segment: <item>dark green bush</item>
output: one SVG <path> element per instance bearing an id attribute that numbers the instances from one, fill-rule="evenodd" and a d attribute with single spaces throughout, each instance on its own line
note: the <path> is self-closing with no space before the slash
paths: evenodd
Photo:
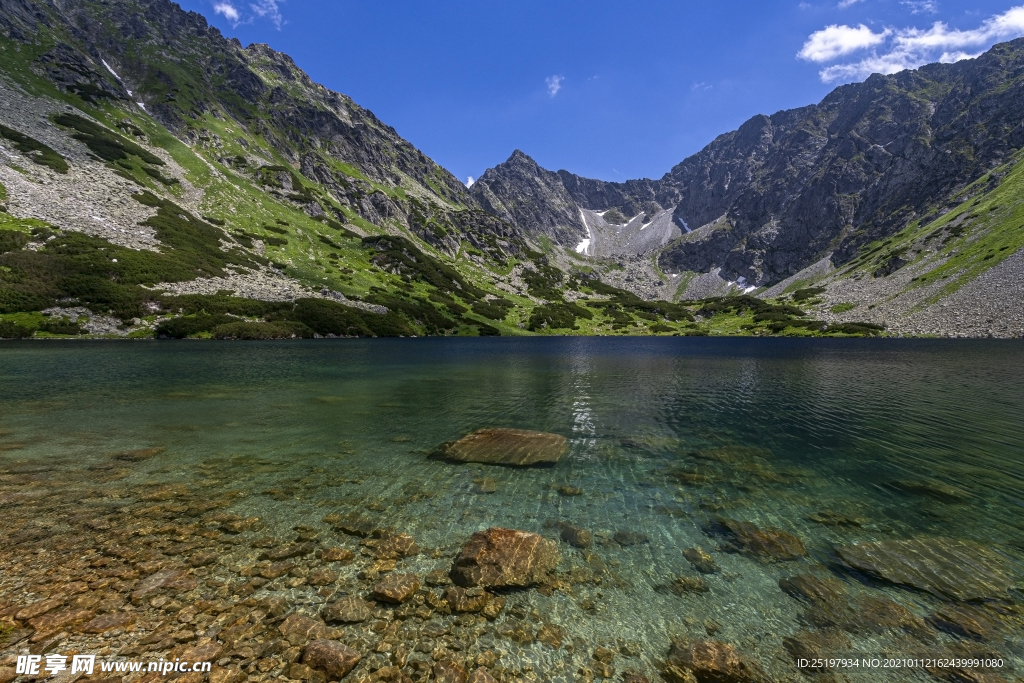
<path id="1" fill-rule="evenodd" d="M 224 324 L 216 327 L 212 331 L 213 337 L 219 339 L 246 340 L 263 340 L 312 337 L 313 333 L 308 327 L 294 321 L 264 322 L 249 322 L 239 321 Z"/>
<path id="2" fill-rule="evenodd" d="M 293 310 L 279 315 L 282 319 L 286 316 L 301 323 L 319 335 L 354 336 L 413 336 L 417 334 L 393 311 L 383 315 L 362 310 L 325 299 L 306 298 L 297 300 Z"/>
<path id="3" fill-rule="evenodd" d="M 65 159 L 58 153 L 48 146 L 30 137 L 0 124 L 0 135 L 12 142 L 18 151 L 26 156 L 35 163 L 46 167 L 58 173 L 66 174 L 69 168 Z"/>
<path id="4" fill-rule="evenodd" d="M 31 337 L 34 333 L 33 329 L 10 321 L 0 320 L 0 339 L 19 339 Z"/>
<path id="5" fill-rule="evenodd" d="M 85 334 L 86 330 L 82 328 L 79 324 L 64 318 L 46 320 L 39 326 L 39 330 L 53 334 L 68 335 L 78 335 Z"/>
<path id="6" fill-rule="evenodd" d="M 467 280 L 454 268 L 422 252 L 407 238 L 389 235 L 362 237 L 364 247 L 375 251 L 370 261 L 382 269 L 397 273 L 408 279 L 422 282 L 432 285 L 437 289 L 450 295 L 454 294 L 467 301 L 475 301 L 483 297 L 485 293 Z"/>
<path id="7" fill-rule="evenodd" d="M 514 306 L 513 302 L 500 298 L 487 301 L 480 301 L 472 305 L 473 312 L 486 318 L 499 321 L 503 320 Z"/>
<path id="8" fill-rule="evenodd" d="M 54 117 L 54 123 L 75 130 L 74 138 L 82 142 L 97 156 L 106 161 L 111 162 L 126 158 L 130 155 L 136 156 L 146 163 L 159 166 L 165 165 L 163 160 L 135 143 L 99 124 L 77 115 L 64 113 Z"/>
<path id="9" fill-rule="evenodd" d="M 791 295 L 794 302 L 804 301 L 815 297 L 820 294 L 825 292 L 827 288 L 821 287 L 813 287 L 809 288 L 804 288 L 798 289 Z"/>
<path id="10" fill-rule="evenodd" d="M 28 235 L 21 232 L 10 230 L 0 230 L 0 254 L 18 250 L 25 246 L 30 240 Z"/>
<path id="11" fill-rule="evenodd" d="M 576 318 L 583 317 L 589 319 L 594 316 L 590 311 L 572 303 L 557 303 L 535 307 L 529 320 L 528 328 L 535 331 L 545 329 L 576 329 Z"/>
<path id="12" fill-rule="evenodd" d="M 155 333 L 157 337 L 182 339 L 203 332 L 212 332 L 216 327 L 238 321 L 235 317 L 221 314 L 213 315 L 201 314 L 195 316 L 174 318 L 163 322 L 158 326 Z"/>

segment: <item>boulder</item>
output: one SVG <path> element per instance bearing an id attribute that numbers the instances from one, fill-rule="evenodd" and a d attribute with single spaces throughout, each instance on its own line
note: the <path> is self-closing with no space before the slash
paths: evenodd
<path id="1" fill-rule="evenodd" d="M 329 680 L 340 680 L 346 675 L 359 663 L 361 656 L 359 652 L 337 641 L 324 639 L 317 639 L 308 644 L 303 651 L 302 663 L 312 668 L 324 672 Z"/>
<path id="2" fill-rule="evenodd" d="M 351 550 L 345 548 L 331 547 L 323 550 L 321 554 L 321 559 L 328 562 L 339 562 L 345 564 L 351 563 L 355 556 Z"/>
<path id="3" fill-rule="evenodd" d="M 494 527 L 474 534 L 458 555 L 451 571 L 452 581 L 461 586 L 501 587 L 510 586 L 523 587 L 542 583 L 551 573 L 559 561 L 559 551 L 556 543 L 531 532 Z"/>
<path id="4" fill-rule="evenodd" d="M 593 534 L 588 530 L 563 522 L 560 526 L 560 534 L 561 540 L 576 548 L 584 549 L 590 547 L 593 541 Z"/>
<path id="5" fill-rule="evenodd" d="M 126 627 L 135 622 L 135 614 L 128 612 L 115 612 L 97 616 L 91 620 L 82 627 L 82 631 L 89 633 L 103 633 L 112 630 Z"/>
<path id="6" fill-rule="evenodd" d="M 648 543 L 650 538 L 644 533 L 629 530 L 619 530 L 614 533 L 613 540 L 621 546 L 626 547 Z"/>
<path id="7" fill-rule="evenodd" d="M 852 642 L 843 632 L 833 629 L 825 629 L 817 631 L 801 631 L 791 636 L 783 638 L 783 646 L 796 662 L 805 661 L 814 662 L 821 659 L 826 659 L 843 653 L 852 647 Z M 818 672 L 830 670 L 827 666 L 810 666 L 800 671 Z"/>
<path id="8" fill-rule="evenodd" d="M 694 678 L 690 679 L 684 677 L 669 680 L 709 682 L 720 683 L 766 683 L 769 679 L 759 665 L 743 656 L 733 646 L 719 641 L 698 640 L 694 641 L 674 641 L 667 662 L 667 671 L 692 672 Z"/>
<path id="9" fill-rule="evenodd" d="M 569 450 L 565 437 L 557 434 L 516 429 L 492 428 L 478 430 L 456 441 L 445 443 L 439 451 L 446 458 L 456 461 L 515 466 L 524 466 L 555 463 Z"/>
<path id="10" fill-rule="evenodd" d="M 735 551 L 758 559 L 771 561 L 792 560 L 808 554 L 801 540 L 791 533 L 772 527 L 761 528 L 752 523 L 725 518 L 718 518 L 712 528 L 712 532 L 725 537 Z"/>
<path id="11" fill-rule="evenodd" d="M 278 628 L 283 637 L 293 643 L 311 639 L 322 638 L 326 632 L 326 625 L 321 621 L 299 613 L 292 613 L 280 624 Z"/>
<path id="12" fill-rule="evenodd" d="M 473 672 L 469 677 L 468 683 L 497 683 L 497 680 L 489 673 L 487 669 L 480 667 L 473 671 Z"/>
<path id="13" fill-rule="evenodd" d="M 469 588 L 465 588 L 454 586 L 450 586 L 445 589 L 444 597 L 453 611 L 458 613 L 475 612 L 479 612 L 487 606 L 491 599 L 491 595 L 479 587 Z"/>
<path id="14" fill-rule="evenodd" d="M 443 660 L 435 663 L 433 667 L 433 674 L 435 683 L 467 683 L 469 677 L 467 671 L 459 664 L 450 660 Z"/>
<path id="15" fill-rule="evenodd" d="M 936 537 L 889 541 L 865 542 L 840 547 L 835 550 L 843 563 L 852 568 L 891 583 L 908 586 L 940 596 L 963 600 L 1006 599 L 1013 582 L 1005 558 L 991 548 L 974 541 Z"/>
<path id="16" fill-rule="evenodd" d="M 949 604 L 939 607 L 929 618 L 930 623 L 938 629 L 959 637 L 983 641 L 989 639 L 995 634 L 997 626 L 995 621 L 979 608 L 965 604 Z"/>
<path id="17" fill-rule="evenodd" d="M 373 605 L 355 596 L 345 596 L 332 603 L 328 604 L 323 611 L 322 615 L 325 621 L 332 623 L 338 622 L 343 623 L 357 623 L 369 619 L 372 614 Z"/>
<path id="18" fill-rule="evenodd" d="M 414 574 L 391 574 L 377 582 L 372 589 L 372 597 L 376 600 L 395 604 L 404 602 L 410 599 L 420 587 L 419 578 Z"/>
<path id="19" fill-rule="evenodd" d="M 687 548 L 683 551 L 683 555 L 692 566 L 700 573 L 709 574 L 718 572 L 720 569 L 712 556 L 700 547 Z"/>

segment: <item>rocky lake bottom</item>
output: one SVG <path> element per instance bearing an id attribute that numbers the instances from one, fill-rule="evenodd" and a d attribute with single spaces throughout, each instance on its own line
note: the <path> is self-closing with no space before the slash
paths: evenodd
<path id="1" fill-rule="evenodd" d="M 763 681 L 1021 681 L 1024 663 L 1024 345 L 1016 341 L 547 338 L 348 340 L 260 343 L 168 342 L 22 342 L 0 345 L 0 683 L 30 679 L 147 682 L 169 677 L 157 673 L 19 674 L 18 656 L 92 654 L 105 661 L 211 661 L 212 671 L 175 674 L 184 683 L 372 681 L 612 681 L 688 683 Z M 557 462 L 521 467 L 454 461 L 441 446 L 492 427 L 534 431 L 566 445 Z M 850 669 L 829 661 L 799 668 L 798 659 L 914 659 L 902 667 Z"/>

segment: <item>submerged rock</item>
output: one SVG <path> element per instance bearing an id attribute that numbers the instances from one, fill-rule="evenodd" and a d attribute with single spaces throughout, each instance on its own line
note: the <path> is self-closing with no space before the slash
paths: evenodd
<path id="1" fill-rule="evenodd" d="M 683 551 L 684 556 L 697 571 L 706 574 L 716 573 L 721 570 L 711 555 L 698 546 L 692 548 L 688 548 Z"/>
<path id="2" fill-rule="evenodd" d="M 323 671 L 327 676 L 329 680 L 339 680 L 345 676 L 358 664 L 361 659 L 360 653 L 338 641 L 323 639 L 311 641 L 303 651 L 302 662 L 311 668 Z"/>
<path id="3" fill-rule="evenodd" d="M 736 463 L 753 461 L 759 459 L 769 459 L 773 457 L 773 453 L 768 449 L 760 447 L 733 445 L 716 448 L 701 450 L 690 454 L 697 458 L 724 463 Z"/>
<path id="4" fill-rule="evenodd" d="M 901 629 L 926 642 L 934 641 L 934 633 L 923 620 L 915 615 L 906 607 L 886 598 L 864 597 L 855 601 L 851 600 L 843 584 L 835 578 L 804 574 L 778 580 L 780 588 L 789 595 L 810 605 L 803 616 L 804 621 L 822 628 L 839 628 L 850 633 L 879 633 L 888 629 Z"/>
<path id="5" fill-rule="evenodd" d="M 626 547 L 647 543 L 649 542 L 649 537 L 642 533 L 629 530 L 618 530 L 613 536 L 613 540 L 621 546 Z"/>
<path id="6" fill-rule="evenodd" d="M 566 438 L 557 434 L 516 429 L 494 428 L 478 430 L 456 441 L 445 443 L 440 450 L 441 455 L 454 461 L 519 466 L 555 463 L 568 451 Z"/>
<path id="7" fill-rule="evenodd" d="M 898 480 L 890 482 L 889 486 L 906 493 L 930 497 L 943 502 L 952 503 L 964 502 L 971 496 L 967 491 L 945 483 L 933 480 Z"/>
<path id="8" fill-rule="evenodd" d="M 670 589 L 678 595 L 683 595 L 689 593 L 702 593 L 710 590 L 708 583 L 699 576 L 689 576 L 684 575 L 676 577 Z"/>
<path id="9" fill-rule="evenodd" d="M 494 527 L 474 534 L 458 555 L 451 570 L 451 577 L 456 584 L 464 587 L 479 586 L 484 587 L 529 586 L 544 582 L 559 562 L 559 553 L 557 544 L 534 533 Z"/>
<path id="10" fill-rule="evenodd" d="M 1006 599 L 1012 583 L 1006 559 L 994 550 L 974 541 L 936 537 L 889 541 L 867 542 L 839 547 L 836 551 L 843 563 L 850 567 L 891 583 L 912 587 L 940 596 L 963 600 L 990 599 Z"/>
<path id="11" fill-rule="evenodd" d="M 576 548 L 584 549 L 590 547 L 593 542 L 593 535 L 589 530 L 583 529 L 567 523 L 563 523 L 559 525 L 560 529 L 560 536 L 561 540 Z"/>
<path id="12" fill-rule="evenodd" d="M 324 620 L 330 623 L 340 622 L 345 623 L 356 623 L 365 621 L 371 617 L 373 605 L 355 596 L 344 596 L 324 608 L 322 615 Z"/>
<path id="13" fill-rule="evenodd" d="M 442 660 L 434 664 L 432 671 L 435 683 L 467 683 L 469 676 L 465 668 L 456 662 L 449 660 Z"/>
<path id="14" fill-rule="evenodd" d="M 820 524 L 828 526 L 848 526 L 859 527 L 868 521 L 861 517 L 847 515 L 830 510 L 822 510 L 808 516 L 807 520 Z"/>
<path id="15" fill-rule="evenodd" d="M 665 677 L 673 683 L 766 683 L 769 679 L 758 664 L 741 655 L 733 646 L 719 641 L 697 640 L 695 641 L 674 641 L 666 664 Z"/>
<path id="16" fill-rule="evenodd" d="M 761 528 L 752 523 L 725 518 L 718 518 L 711 529 L 712 533 L 723 536 L 737 552 L 763 560 L 791 560 L 807 555 L 806 548 L 800 539 L 791 533 L 772 527 Z"/>
<path id="17" fill-rule="evenodd" d="M 791 596 L 815 604 L 826 604 L 846 601 L 847 595 L 844 585 L 836 579 L 831 577 L 823 578 L 807 574 L 802 574 L 791 577 L 781 578 L 778 583 L 781 590 Z"/>
<path id="18" fill-rule="evenodd" d="M 811 662 L 818 660 L 826 659 L 849 650 L 852 646 L 851 640 L 843 632 L 833 629 L 825 629 L 813 632 L 801 631 L 791 636 L 783 638 L 783 646 L 796 662 L 803 660 Z M 814 672 L 829 671 L 829 667 L 825 665 L 820 667 L 810 667 L 800 670 Z"/>
<path id="19" fill-rule="evenodd" d="M 416 574 L 391 574 L 376 583 L 372 590 L 372 596 L 375 600 L 392 603 L 401 603 L 410 599 L 420 587 L 420 582 Z"/>
<path id="20" fill-rule="evenodd" d="M 497 681 L 485 668 L 481 667 L 475 670 L 469 677 L 468 683 L 497 683 Z"/>
<path id="21" fill-rule="evenodd" d="M 959 637 L 977 640 L 986 640 L 992 637 L 996 630 L 996 623 L 986 614 L 982 610 L 970 605 L 962 604 L 941 605 L 930 617 L 929 621 L 935 628 Z"/>

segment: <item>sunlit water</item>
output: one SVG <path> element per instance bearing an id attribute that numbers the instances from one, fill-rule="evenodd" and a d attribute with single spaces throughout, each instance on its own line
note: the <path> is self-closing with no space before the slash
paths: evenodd
<path id="1" fill-rule="evenodd" d="M 525 529 L 558 540 L 560 521 L 593 531 L 596 543 L 585 552 L 560 542 L 564 568 L 587 567 L 586 553 L 606 564 L 611 578 L 544 595 L 534 590 L 510 594 L 509 602 L 537 610 L 542 622 L 562 624 L 577 644 L 572 652 L 489 637 L 510 663 L 530 664 L 543 680 L 573 680 L 595 646 L 635 642 L 640 653 L 616 660 L 620 670 L 655 671 L 673 636 L 708 638 L 706 621 L 718 622 L 714 638 L 733 643 L 778 677 L 799 676 L 780 642 L 801 628 L 802 605 L 778 589 L 779 578 L 807 572 L 840 576 L 852 594 L 889 597 L 926 619 L 941 601 L 928 594 L 865 580 L 840 570 L 832 548 L 857 541 L 938 536 L 979 540 L 1007 557 L 1020 581 L 1024 544 L 1024 346 L 1018 342 L 862 340 L 548 339 L 337 340 L 264 343 L 4 343 L 0 357 L 0 469 L 29 471 L 37 464 L 73 499 L 117 495 L 122 506 L 161 484 L 180 483 L 195 491 L 241 492 L 229 510 L 268 522 L 262 533 L 286 533 L 300 523 L 337 537 L 321 519 L 329 513 L 357 513 L 414 536 L 425 551 L 401 566 L 418 574 L 447 567 L 471 533 L 492 526 Z M 572 447 L 555 467 L 518 469 L 480 465 L 456 465 L 428 457 L 439 445 L 482 427 L 515 427 L 563 434 Z M 804 540 L 807 558 L 771 563 L 720 550 L 706 529 L 716 514 L 788 531 Z M 864 653 L 941 653 L 959 642 L 943 632 L 928 646 L 885 632 L 854 635 L 852 650 Z M 695 574 L 681 551 L 695 545 L 710 551 L 723 571 L 706 577 L 709 592 L 677 594 L 668 589 L 677 576 Z M 1022 672 L 1024 641 L 1018 616 L 1008 616 L 988 644 Z M 132 464 L 116 481 L 93 479 L 114 452 L 165 446 L 160 456 Z M 921 479 L 956 487 L 965 494 L 958 501 L 894 488 L 892 481 Z M 750 446 L 743 461 L 723 462 L 696 457 L 701 451 Z M 859 526 L 822 525 L 811 520 L 823 510 L 859 520 Z M 650 542 L 622 547 L 611 539 L 621 529 L 646 535 Z M 871 680 L 906 680 L 927 675 L 874 673 Z M 495 479 L 495 492 L 482 494 L 475 479 Z M 708 482 L 679 480 L 679 471 L 707 475 Z M 559 487 L 577 487 L 579 495 L 563 495 Z"/>

